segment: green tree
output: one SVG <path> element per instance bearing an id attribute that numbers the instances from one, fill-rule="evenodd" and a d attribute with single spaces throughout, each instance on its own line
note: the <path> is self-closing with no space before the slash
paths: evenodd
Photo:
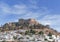
<path id="1" fill-rule="evenodd" d="M 35 31 L 31 29 L 30 32 L 30 33 L 35 34 L 36 32 Z"/>
<path id="2" fill-rule="evenodd" d="M 35 31 L 31 29 L 31 30 L 26 31 L 25 34 L 25 35 L 30 34 L 35 34 L 36 32 Z"/>
<path id="3" fill-rule="evenodd" d="M 52 34 L 53 33 L 49 32 L 48 36 L 52 36 Z"/>
<path id="4" fill-rule="evenodd" d="M 16 40 L 18 38 L 15 36 L 13 36 L 14 40 Z"/>
<path id="5" fill-rule="evenodd" d="M 44 33 L 45 32 L 41 31 L 37 34 L 43 35 Z"/>
<path id="6" fill-rule="evenodd" d="M 47 41 L 46 37 L 44 40 Z"/>
<path id="7" fill-rule="evenodd" d="M 4 39 L 2 42 L 6 42 Z"/>
<path id="8" fill-rule="evenodd" d="M 29 31 L 26 31 L 25 34 L 26 35 L 30 33 Z"/>

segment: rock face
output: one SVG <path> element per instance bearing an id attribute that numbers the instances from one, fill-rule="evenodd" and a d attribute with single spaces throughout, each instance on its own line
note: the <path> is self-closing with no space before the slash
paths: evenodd
<path id="1" fill-rule="evenodd" d="M 34 19 L 30 19 L 29 24 L 35 25 L 33 24 L 37 25 L 40 24 Z"/>
<path id="2" fill-rule="evenodd" d="M 19 19 L 19 23 L 22 24 L 26 23 L 33 24 L 38 24 L 38 22 L 34 19 L 29 19 L 25 20 L 23 19 Z"/>
<path id="3" fill-rule="evenodd" d="M 58 35 L 60 35 L 60 33 L 59 33 L 55 30 L 49 27 L 51 26 L 47 25 L 46 26 L 39 23 L 34 19 L 19 19 L 19 21 L 17 22 L 12 22 L 4 24 L 1 28 L 0 26 L 0 31 L 7 31 L 12 30 L 25 29 L 33 29 L 38 32 L 41 31 L 42 31 L 47 34 L 50 32 L 53 34 Z"/>

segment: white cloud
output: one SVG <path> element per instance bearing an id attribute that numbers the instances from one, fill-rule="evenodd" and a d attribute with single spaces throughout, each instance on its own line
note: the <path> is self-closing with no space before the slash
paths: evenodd
<path id="1" fill-rule="evenodd" d="M 39 0 L 28 0 L 32 3 L 30 4 L 37 5 L 37 2 L 38 4 Z"/>
<path id="2" fill-rule="evenodd" d="M 11 6 L 7 5 L 9 4 L 4 3 L 0 3 L 0 7 L 1 11 L 0 9 L 0 14 L 4 14 L 2 15 L 6 14 L 4 15 L 9 14 L 17 14 L 22 15 L 23 14 L 24 16 L 24 13 L 26 18 L 26 16 L 29 17 L 37 17 L 41 15 L 39 14 L 44 14 L 48 13 L 47 10 L 48 9 L 42 8 L 37 7 L 39 6 L 33 5 L 28 6 L 24 4 L 18 4 Z M 33 9 L 33 8 L 38 10 L 35 10 L 37 11 L 34 10 Z M 32 11 L 30 10 L 31 8 L 32 10 Z M 35 11 L 36 12 L 32 12 L 34 11 Z M 41 9 L 41 10 L 40 11 L 40 9 Z M 43 12 L 43 10 L 44 10 L 44 11 Z M 28 15 L 30 16 L 27 16 Z"/>
<path id="3" fill-rule="evenodd" d="M 49 25 L 53 28 L 59 31 L 60 29 L 60 15 L 44 15 L 46 16 L 41 19 L 37 21 L 39 21 L 39 22 L 45 25 Z"/>
<path id="4" fill-rule="evenodd" d="M 22 18 L 28 19 L 29 18 L 35 18 L 36 19 L 42 15 L 44 15 L 39 13 L 39 12 L 34 13 L 36 12 L 29 12 L 27 13 L 25 14 L 27 15 L 23 15 Z"/>
<path id="5" fill-rule="evenodd" d="M 27 7 L 24 5 L 15 5 L 10 7 L 9 5 L 5 4 L 1 3 L 3 4 L 0 4 L 0 10 L 1 8 L 0 12 L 1 11 L 0 13 L 5 14 L 23 14 L 27 12 Z"/>

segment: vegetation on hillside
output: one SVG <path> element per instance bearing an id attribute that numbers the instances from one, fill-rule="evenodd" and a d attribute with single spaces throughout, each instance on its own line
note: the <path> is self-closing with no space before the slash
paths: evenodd
<path id="1" fill-rule="evenodd" d="M 19 21 L 18 22 L 10 22 L 10 23 L 7 23 L 0 27 L 0 32 L 2 32 L 2 31 L 9 31 L 10 30 L 28 29 L 29 30 L 30 29 L 30 31 L 26 31 L 26 33 L 25 34 L 28 34 L 28 32 L 35 34 L 37 32 L 31 29 L 39 29 L 39 30 L 43 30 L 39 32 L 39 34 L 43 34 L 43 32 L 49 31 L 48 32 L 50 32 L 53 31 L 56 34 L 57 32 L 56 30 L 52 29 L 50 27 L 49 25 L 46 25 L 46 26 L 39 23 L 35 19 L 19 19 Z M 47 29 L 46 31 L 45 29 Z M 38 31 L 38 30 L 37 30 Z M 45 31 L 44 30 L 45 30 Z M 42 31 L 43 31 L 43 32 Z"/>

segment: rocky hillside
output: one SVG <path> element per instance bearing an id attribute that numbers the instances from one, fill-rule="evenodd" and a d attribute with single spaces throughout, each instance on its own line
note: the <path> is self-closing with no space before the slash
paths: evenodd
<path id="1" fill-rule="evenodd" d="M 35 30 L 37 32 L 42 31 L 47 34 L 50 32 L 55 35 L 60 35 L 60 33 L 55 30 L 49 27 L 51 26 L 47 25 L 43 25 L 39 23 L 34 19 L 19 19 L 18 22 L 12 22 L 4 24 L 1 28 L 0 26 L 0 32 L 5 31 L 13 30 L 24 29 L 28 30 L 31 29 Z"/>

